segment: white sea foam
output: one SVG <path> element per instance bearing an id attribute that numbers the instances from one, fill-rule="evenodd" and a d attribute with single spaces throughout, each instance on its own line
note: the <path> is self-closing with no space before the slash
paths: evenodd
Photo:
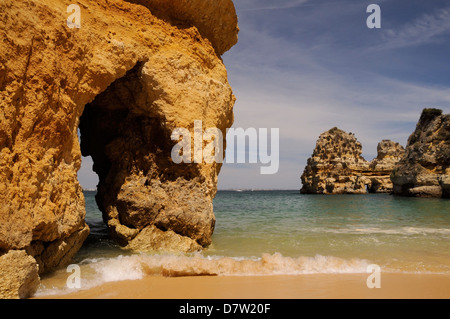
<path id="1" fill-rule="evenodd" d="M 202 254 L 186 255 L 161 254 L 155 255 L 142 254 L 101 260 L 90 264 L 91 268 L 95 270 L 97 275 L 103 282 L 140 279 L 147 275 L 152 275 L 172 277 L 185 276 L 240 276 L 263 275 L 289 275 L 331 273 L 364 273 L 370 263 L 366 260 L 356 258 L 352 259 L 344 259 L 336 257 L 317 255 L 313 257 L 286 257 L 278 253 L 273 254 L 264 254 L 259 258 L 228 257 L 214 256 L 203 256 Z"/>
<path id="2" fill-rule="evenodd" d="M 90 267 L 94 269 L 99 277 L 100 277 L 102 282 L 109 282 L 125 280 L 135 280 L 143 278 L 144 272 L 143 274 L 141 262 L 137 258 L 133 258 L 133 256 L 120 256 L 116 258 L 106 259 L 96 262 L 90 264 Z"/>
<path id="3" fill-rule="evenodd" d="M 402 235 L 406 236 L 411 235 L 429 235 L 433 234 L 438 235 L 450 236 L 450 229 L 446 228 L 437 228 L 415 227 L 401 227 L 397 228 L 385 229 L 377 227 L 354 227 L 350 228 L 341 228 L 337 229 L 321 228 L 316 228 L 312 231 L 319 232 L 327 233 L 346 234 L 375 234 L 398 235 Z"/>
<path id="4" fill-rule="evenodd" d="M 88 289 L 108 282 L 128 280 L 138 280 L 148 276 L 178 277 L 183 276 L 255 276 L 278 275 L 293 275 L 330 273 L 365 273 L 369 262 L 362 259 L 344 259 L 336 257 L 317 255 L 313 257 L 285 257 L 278 253 L 272 254 L 263 254 L 260 258 L 237 257 L 205 256 L 201 253 L 192 255 L 158 254 L 151 255 L 147 254 L 139 254 L 127 256 L 120 256 L 113 258 L 88 259 L 80 263 L 81 268 L 82 284 L 81 289 Z M 42 287 L 38 294 L 39 296 L 70 293 L 74 291 L 66 287 L 60 278 L 59 287 Z"/>

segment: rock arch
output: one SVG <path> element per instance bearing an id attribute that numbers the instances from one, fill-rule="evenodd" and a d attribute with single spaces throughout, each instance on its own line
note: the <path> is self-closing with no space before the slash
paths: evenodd
<path id="1" fill-rule="evenodd" d="M 101 97 L 108 97 L 108 89 L 135 76 L 141 77 L 136 83 L 142 86 L 143 99 L 133 104 L 140 107 L 125 110 L 122 134 L 128 129 L 141 129 L 140 134 L 120 135 L 123 140 L 136 137 L 144 140 L 147 133 L 160 130 L 155 141 L 166 147 L 166 135 L 173 127 L 189 127 L 194 120 L 202 120 L 205 125 L 226 129 L 232 125 L 234 98 L 227 79 L 227 73 L 219 54 L 236 43 L 238 30 L 236 15 L 231 0 L 220 1 L 228 4 L 227 19 L 222 19 L 222 25 L 230 32 L 221 36 L 221 28 L 200 32 L 195 23 L 199 20 L 186 17 L 195 13 L 183 11 L 171 13 L 176 25 L 170 21 L 156 17 L 149 8 L 139 4 L 118 0 L 84 1 L 81 6 L 82 24 L 81 29 L 69 29 L 66 24 L 68 3 L 61 1 L 28 0 L 20 1 L 5 0 L 0 3 L 0 166 L 0 268 L 3 278 L 11 278 L 17 285 L 8 282 L 0 284 L 0 296 L 24 297 L 36 290 L 35 269 L 41 273 L 67 264 L 82 244 L 88 233 L 85 217 L 84 197 L 76 176 L 81 164 L 81 153 L 77 133 L 81 116 L 94 121 L 90 116 Z M 120 212 L 121 217 L 108 224 L 125 240 L 138 238 L 131 247 L 165 246 L 175 236 L 167 236 L 171 230 L 179 241 L 201 246 L 209 244 L 214 222 L 211 203 L 216 191 L 217 176 L 221 165 L 201 165 L 191 170 L 168 169 L 160 164 L 160 153 L 147 149 L 147 154 L 135 161 L 143 164 L 134 166 L 129 175 L 119 177 L 127 182 L 119 188 L 118 194 L 132 197 L 140 192 L 133 186 L 159 186 L 153 201 L 172 200 L 175 195 L 182 201 L 184 193 L 195 194 L 193 198 L 201 198 L 209 217 L 210 232 L 191 227 L 203 223 L 205 214 L 191 216 L 187 210 L 166 209 L 157 221 L 145 224 L 142 216 L 121 207 L 123 200 L 115 206 L 111 200 L 101 201 L 111 211 Z M 22 258 L 23 269 L 31 269 L 21 278 L 14 278 L 6 273 L 11 261 Z M 98 143 L 84 126 L 82 140 Z M 96 159 L 97 171 L 102 175 L 113 174 L 103 172 L 102 160 Z M 124 205 L 130 207 L 150 204 L 140 200 Z M 145 165 L 155 165 L 161 169 L 146 170 Z M 199 183 L 197 188 L 188 182 L 194 179 Z M 158 1 L 172 3 L 172 7 L 177 5 L 177 1 Z M 103 197 L 111 190 L 106 185 Z M 113 166 L 126 163 L 120 159 Z M 89 153 L 93 150 L 86 145 L 85 151 Z M 29 290 L 22 287 L 29 282 Z M 168 189 L 174 192 L 162 195 Z M 127 232 L 135 232 L 128 238 Z M 21 295 L 14 287 L 20 287 Z M 143 160 L 153 157 L 153 161 Z"/>

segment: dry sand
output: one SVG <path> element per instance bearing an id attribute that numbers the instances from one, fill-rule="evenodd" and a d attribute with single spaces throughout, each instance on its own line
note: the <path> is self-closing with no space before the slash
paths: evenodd
<path id="1" fill-rule="evenodd" d="M 45 297 L 49 298 L 86 299 L 312 299 L 376 299 L 380 298 L 397 299 L 425 299 L 429 298 L 438 299 L 450 299 L 450 275 L 406 274 L 381 274 L 381 288 L 369 289 L 366 284 L 367 274 L 320 274 L 318 275 L 278 276 L 194 277 L 179 277 L 175 278 L 157 277 L 147 277 L 141 280 L 131 281 L 111 282 L 88 290 L 84 290 L 64 295 Z"/>

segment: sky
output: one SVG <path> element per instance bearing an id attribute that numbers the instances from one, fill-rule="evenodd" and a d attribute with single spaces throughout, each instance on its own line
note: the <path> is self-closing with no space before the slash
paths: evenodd
<path id="1" fill-rule="evenodd" d="M 450 2 L 446 0 L 369 0 L 235 0 L 240 30 L 238 44 L 222 56 L 227 69 L 229 81 L 237 98 L 234 110 L 236 128 L 278 128 L 280 133 L 279 144 L 279 169 L 276 175 L 260 175 L 260 167 L 264 164 L 224 164 L 219 177 L 218 189 L 286 189 L 299 190 L 301 186 L 300 176 L 320 134 L 336 126 L 348 132 L 353 132 L 363 146 L 363 155 L 368 161 L 376 157 L 377 144 L 384 139 L 391 139 L 405 146 L 409 136 L 414 130 L 423 108 L 436 107 L 449 114 L 450 108 Z M 97 181 L 90 158 L 84 158 L 78 179 L 84 188 L 95 188 Z M 381 28 L 368 29 L 366 21 L 371 14 L 366 12 L 369 4 L 378 4 L 381 10 Z"/>

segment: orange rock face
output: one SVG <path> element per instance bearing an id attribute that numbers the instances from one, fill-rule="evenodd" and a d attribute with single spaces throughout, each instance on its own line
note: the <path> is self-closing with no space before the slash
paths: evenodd
<path id="1" fill-rule="evenodd" d="M 404 148 L 397 143 L 389 140 L 385 140 L 379 143 L 377 148 L 378 154 L 377 158 L 370 162 L 366 161 L 362 156 L 362 145 L 356 138 L 354 134 L 345 132 L 337 128 L 334 128 L 321 134 L 312 155 L 309 159 L 301 178 L 303 186 L 300 193 L 309 194 L 364 194 L 368 192 L 379 193 L 384 193 L 391 192 L 393 187 L 390 177 L 391 172 L 396 164 L 404 155 Z"/>
<path id="2" fill-rule="evenodd" d="M 81 246 L 89 231 L 85 221 L 85 201 L 76 176 L 81 164 L 81 154 L 77 131 L 83 114 L 86 121 L 82 124 L 86 155 L 92 155 L 101 180 L 102 198 L 99 202 L 109 226 L 126 245 L 144 229 L 151 239 L 138 238 L 137 243 L 157 242 L 162 247 L 171 246 L 157 238 L 162 230 L 173 232 L 177 242 L 192 241 L 180 246 L 191 248 L 208 244 L 214 227 L 214 217 L 212 206 L 220 165 L 200 164 L 185 170 L 168 162 L 166 150 L 172 146 L 169 132 L 176 127 L 192 128 L 194 120 L 202 120 L 206 128 L 215 127 L 224 130 L 232 125 L 234 99 L 220 55 L 236 43 L 238 30 L 235 10 L 232 1 L 207 1 L 209 5 L 201 5 L 196 1 L 125 1 L 119 0 L 79 1 L 81 28 L 69 28 L 67 22 L 69 1 L 43 0 L 3 0 L 0 6 L 0 255 L 12 250 L 25 251 L 36 260 L 40 273 L 67 264 Z M 111 125 L 120 125 L 121 134 L 110 136 L 99 127 L 89 128 L 85 123 L 100 124 L 102 119 L 111 121 L 102 127 L 109 130 Z M 188 200 L 190 196 L 199 200 L 201 214 Z M 142 200 L 142 193 L 153 197 Z M 91 146 L 98 147 L 96 155 Z"/>
<path id="3" fill-rule="evenodd" d="M 394 193 L 398 195 L 414 197 L 435 197 L 450 198 L 450 114 L 443 114 L 442 110 L 436 109 L 424 109 L 418 122 L 415 130 L 409 138 L 405 156 L 396 166 L 392 173 L 391 178 L 394 184 Z"/>

